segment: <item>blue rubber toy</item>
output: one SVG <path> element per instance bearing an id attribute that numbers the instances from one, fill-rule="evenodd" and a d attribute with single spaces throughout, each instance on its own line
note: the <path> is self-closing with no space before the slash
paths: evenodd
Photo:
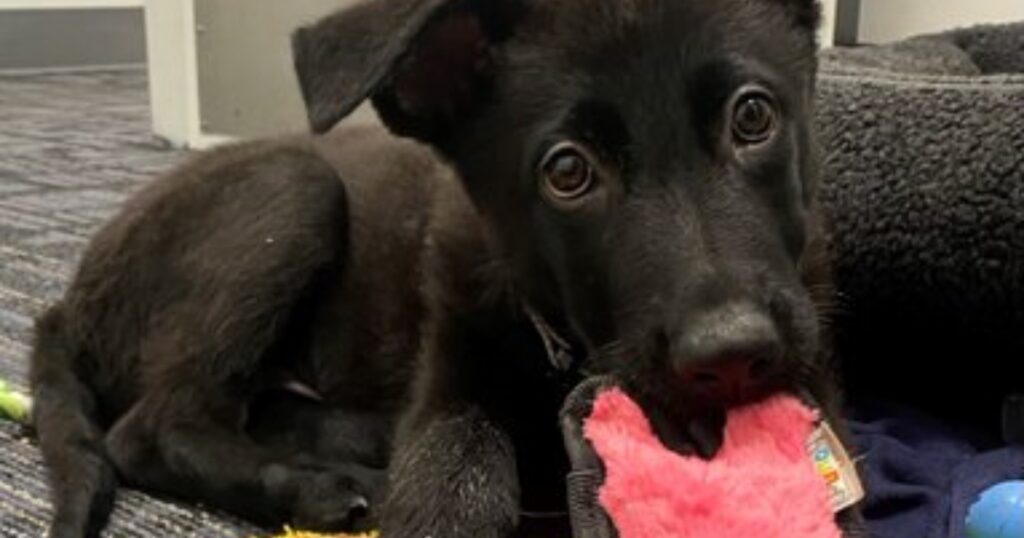
<path id="1" fill-rule="evenodd" d="M 1011 481 L 998 484 L 983 492 L 977 502 L 970 508 L 966 522 L 967 538 L 1024 538 L 1024 481 Z"/>

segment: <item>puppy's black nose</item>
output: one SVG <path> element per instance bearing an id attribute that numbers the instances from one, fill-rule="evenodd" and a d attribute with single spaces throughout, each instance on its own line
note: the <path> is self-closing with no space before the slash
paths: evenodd
<path id="1" fill-rule="evenodd" d="M 740 400 L 756 392 L 769 379 L 769 372 L 774 368 L 770 360 L 763 358 L 737 357 L 703 366 L 698 365 L 685 369 L 683 373 L 684 383 L 698 395 L 710 397 L 716 400 Z"/>
<path id="2" fill-rule="evenodd" d="M 687 389 L 701 396 L 727 400 L 741 399 L 760 389 L 778 373 L 778 365 L 781 353 L 781 341 L 773 319 L 750 303 L 731 303 L 698 316 L 687 325 L 673 352 L 674 364 Z"/>

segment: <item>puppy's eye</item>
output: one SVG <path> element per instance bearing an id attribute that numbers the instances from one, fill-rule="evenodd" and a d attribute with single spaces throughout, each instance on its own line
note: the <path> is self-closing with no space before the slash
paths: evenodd
<path id="1" fill-rule="evenodd" d="M 571 143 L 563 143 L 556 146 L 549 152 L 542 162 L 541 173 L 542 190 L 547 197 L 556 202 L 570 201 L 581 197 L 589 192 L 594 184 L 594 170 L 589 159 L 582 149 Z"/>
<path id="2" fill-rule="evenodd" d="M 735 141 L 740 144 L 747 145 L 759 144 L 768 140 L 775 132 L 778 118 L 775 104 L 770 94 L 765 90 L 758 88 L 748 88 L 741 91 L 734 100 L 732 115 L 732 130 Z"/>

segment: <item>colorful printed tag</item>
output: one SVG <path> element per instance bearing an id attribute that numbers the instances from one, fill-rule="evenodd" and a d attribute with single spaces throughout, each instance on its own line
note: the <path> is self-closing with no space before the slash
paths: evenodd
<path id="1" fill-rule="evenodd" d="M 855 464 L 850 457 L 832 428 L 827 422 L 822 421 L 813 433 L 807 445 L 809 454 L 817 470 L 827 484 L 834 511 L 839 512 L 856 504 L 864 498 L 865 494 L 863 486 L 857 473 Z"/>

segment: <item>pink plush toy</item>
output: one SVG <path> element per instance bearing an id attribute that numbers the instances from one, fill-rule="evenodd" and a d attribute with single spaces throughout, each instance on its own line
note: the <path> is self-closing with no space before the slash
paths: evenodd
<path id="1" fill-rule="evenodd" d="M 842 535 L 835 521 L 835 491 L 830 489 L 828 472 L 822 472 L 827 462 L 815 460 L 815 449 L 809 444 L 818 426 L 818 414 L 791 397 L 782 396 L 729 412 L 722 447 L 711 461 L 676 454 L 662 445 L 640 407 L 621 390 L 613 387 L 597 391 L 589 411 L 582 411 L 582 434 L 589 443 L 589 457 L 567 438 L 567 446 L 577 471 L 588 458 L 600 460 L 601 478 L 584 487 L 597 488 L 596 504 L 588 508 L 587 493 L 580 494 L 580 478 L 586 484 L 586 472 L 570 476 L 570 487 L 577 487 L 573 501 L 575 533 L 577 537 L 619 536 L 626 538 L 838 538 Z M 600 529 L 602 523 L 588 509 L 602 510 L 615 529 Z M 569 405 L 563 418 L 572 414 Z"/>

